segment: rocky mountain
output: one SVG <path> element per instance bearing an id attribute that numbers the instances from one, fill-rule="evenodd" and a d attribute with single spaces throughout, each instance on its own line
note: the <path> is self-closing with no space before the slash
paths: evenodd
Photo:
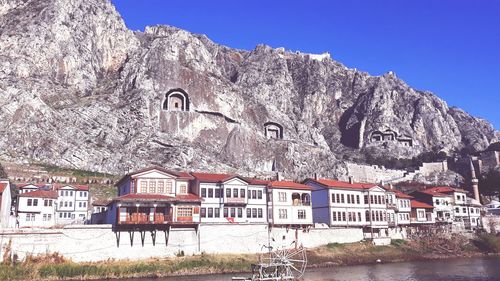
<path id="1" fill-rule="evenodd" d="M 0 0 L 0 118 L 1 122 L 0 159 L 12 161 L 37 161 L 60 166 L 120 174 L 153 163 L 176 169 L 238 172 L 245 175 L 264 175 L 282 171 L 289 177 L 308 176 L 317 171 L 325 176 L 342 176 L 346 171 L 342 159 L 362 156 L 366 152 L 397 157 L 412 157 L 429 150 L 457 151 L 465 147 L 479 151 L 500 138 L 500 134 L 487 121 L 476 118 L 457 108 L 451 108 L 442 100 L 431 93 L 413 89 L 391 72 L 381 76 L 371 76 L 367 73 L 346 67 L 326 54 L 320 55 L 291 52 L 260 45 L 251 51 L 238 50 L 216 44 L 205 36 L 168 26 L 147 27 L 144 32 L 133 32 L 127 29 L 122 19 L 108 0 Z"/>

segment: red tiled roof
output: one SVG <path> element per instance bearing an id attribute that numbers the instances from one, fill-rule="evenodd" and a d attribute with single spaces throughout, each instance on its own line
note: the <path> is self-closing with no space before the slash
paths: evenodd
<path id="1" fill-rule="evenodd" d="M 265 180 L 252 178 L 246 178 L 246 181 L 251 185 L 267 185 L 271 182 L 269 180 Z"/>
<path id="2" fill-rule="evenodd" d="M 270 188 L 292 189 L 309 190 L 311 190 L 313 189 L 309 186 L 291 181 L 273 181 L 268 184 L 269 189 Z"/>
<path id="3" fill-rule="evenodd" d="M 415 197 L 412 196 L 395 189 L 390 190 L 395 193 L 397 198 L 401 198 L 410 199 Z"/>
<path id="4" fill-rule="evenodd" d="M 48 198 L 57 199 L 58 197 L 58 195 L 56 191 L 38 190 L 34 190 L 36 191 L 33 191 L 25 193 L 19 195 L 19 197 L 24 197 L 43 198 Z"/>
<path id="5" fill-rule="evenodd" d="M 6 183 L 0 183 L 0 194 L 3 193 L 4 189 L 9 185 Z"/>
<path id="6" fill-rule="evenodd" d="M 67 184 L 54 184 L 52 187 L 53 190 L 58 190 L 64 187 L 72 187 L 76 190 L 84 191 L 88 191 L 89 190 L 89 186 L 85 185 L 81 185 Z"/>
<path id="7" fill-rule="evenodd" d="M 433 209 L 434 207 L 428 204 L 415 200 L 411 200 L 411 208 L 418 208 Z"/>
<path id="8" fill-rule="evenodd" d="M 439 186 L 437 187 L 432 187 L 425 190 L 428 190 L 434 192 L 442 193 L 446 193 L 461 192 L 467 193 L 468 192 L 462 189 L 455 188 L 447 186 Z"/>
<path id="9" fill-rule="evenodd" d="M 201 197 L 198 196 L 194 194 L 189 194 L 185 195 L 177 195 L 175 198 L 176 201 L 183 202 L 200 202 L 202 201 Z"/>
<path id="10" fill-rule="evenodd" d="M 47 186 L 44 184 L 39 184 L 23 183 L 18 183 L 20 184 L 15 184 L 15 186 L 19 189 L 21 189 L 28 186 L 34 186 L 38 188 L 41 188 Z"/>
<path id="11" fill-rule="evenodd" d="M 447 197 L 451 195 L 447 194 L 446 194 L 435 191 L 428 189 L 424 190 L 416 191 L 418 192 L 426 194 L 433 196 L 442 197 Z"/>
<path id="12" fill-rule="evenodd" d="M 179 172 L 168 170 L 162 167 L 158 166 L 151 166 L 153 167 L 149 167 L 135 171 L 128 173 L 121 178 L 115 185 L 115 186 L 119 186 L 124 180 L 134 175 L 142 173 L 153 170 L 157 170 L 174 176 L 180 179 L 186 179 L 190 180 L 194 178 L 188 173 L 186 172 Z"/>
<path id="13" fill-rule="evenodd" d="M 376 184 L 364 183 L 352 183 L 341 181 L 329 179 L 317 179 L 319 180 L 312 179 L 308 179 L 310 180 L 318 183 L 328 188 L 340 188 L 361 189 L 367 189 L 378 186 Z"/>
<path id="14" fill-rule="evenodd" d="M 195 172 L 190 173 L 193 177 L 201 182 L 210 183 L 224 182 L 231 179 L 236 177 L 246 181 L 246 179 L 237 175 L 227 174 L 207 173 Z"/>
<path id="15" fill-rule="evenodd" d="M 174 197 L 164 195 L 156 194 L 149 194 L 131 193 L 133 194 L 128 194 L 120 196 L 114 199 L 115 200 L 172 200 Z"/>

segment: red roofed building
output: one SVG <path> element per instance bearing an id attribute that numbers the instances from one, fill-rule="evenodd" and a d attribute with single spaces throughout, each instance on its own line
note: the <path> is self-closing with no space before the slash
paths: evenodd
<path id="1" fill-rule="evenodd" d="M 56 204 L 58 196 L 57 192 L 52 190 L 34 190 L 36 191 L 26 192 L 18 196 L 17 207 L 17 223 L 18 227 L 37 227 L 48 228 L 56 225 Z"/>
<path id="2" fill-rule="evenodd" d="M 424 202 L 419 201 L 415 199 L 411 199 L 411 212 L 410 216 L 411 216 L 410 220 L 412 225 L 433 224 L 435 223 L 435 219 L 433 211 L 434 207 L 431 205 Z"/>
<path id="3" fill-rule="evenodd" d="M 202 223 L 221 224 L 247 223 L 256 224 L 267 224 L 267 215 L 266 184 L 263 185 L 255 180 L 249 180 L 240 176 L 227 174 L 205 173 L 194 172 L 190 174 L 195 178 L 191 182 L 194 193 L 200 196 L 203 200 L 200 213 Z"/>
<path id="4" fill-rule="evenodd" d="M 311 194 L 312 188 L 307 185 L 302 184 L 291 181 L 278 180 L 269 182 L 267 186 L 268 192 L 268 220 L 270 225 L 275 226 L 296 226 L 303 227 L 313 225 L 313 217 L 311 199 Z"/>
<path id="5" fill-rule="evenodd" d="M 0 180 L 0 227 L 5 228 L 9 227 L 11 223 L 10 221 L 10 217 L 12 201 L 12 197 L 10 187 L 10 182 L 7 180 Z"/>
<path id="6" fill-rule="evenodd" d="M 118 197 L 114 198 L 108 206 L 106 221 L 114 226 L 115 230 L 150 229 L 166 230 L 171 226 L 178 227 L 197 227 L 200 222 L 200 207 L 202 199 L 197 195 L 193 193 L 189 182 L 194 179 L 190 174 L 183 172 L 176 172 L 165 169 L 161 167 L 151 167 L 127 174 L 116 184 L 118 191 Z"/>
<path id="7" fill-rule="evenodd" d="M 73 224 L 83 224 L 89 220 L 90 220 L 90 213 L 91 209 L 89 205 L 90 194 L 89 190 L 89 186 L 85 185 L 63 184 L 52 184 L 52 190 L 56 191 L 58 196 L 56 206 L 56 222 L 58 225 Z"/>
<path id="8" fill-rule="evenodd" d="M 312 197 L 314 221 L 317 223 L 324 223 L 332 227 L 356 227 L 363 228 L 365 235 L 371 235 L 371 233 L 382 234 L 381 229 L 387 229 L 389 226 L 389 221 L 395 222 L 394 212 L 392 209 L 392 216 L 388 214 L 389 210 L 387 206 L 388 199 L 387 198 L 386 190 L 376 184 L 364 183 L 357 183 L 353 181 L 346 182 L 330 179 L 308 179 L 304 182 L 313 188 Z"/>

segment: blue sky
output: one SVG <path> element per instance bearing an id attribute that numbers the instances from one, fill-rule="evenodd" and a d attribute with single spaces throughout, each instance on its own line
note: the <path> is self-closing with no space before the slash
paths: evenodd
<path id="1" fill-rule="evenodd" d="M 451 0 L 416 0 L 412 1 L 390 0 L 362 1 L 262 0 L 245 1 L 229 0 L 149 0 L 145 1 L 131 0 L 112 0 L 128 27 L 134 30 L 143 30 L 146 25 L 166 24 L 185 29 L 192 32 L 205 34 L 215 42 L 235 48 L 250 50 L 262 43 L 275 47 L 284 47 L 288 50 L 316 53 L 329 52 L 334 60 L 377 76 L 391 70 L 414 88 L 431 91 L 446 101 L 451 106 L 457 106 L 476 116 L 487 119 L 492 122 L 496 129 L 500 129 L 500 0 L 481 0 L 473 1 Z"/>

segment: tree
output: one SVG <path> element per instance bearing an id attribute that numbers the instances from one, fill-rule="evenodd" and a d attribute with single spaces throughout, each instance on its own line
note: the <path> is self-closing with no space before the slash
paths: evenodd
<path id="1" fill-rule="evenodd" d="M 481 193 L 485 195 L 493 196 L 497 196 L 497 198 L 500 194 L 500 171 L 498 170 L 491 170 L 484 175 L 483 175 L 479 181 L 479 185 Z"/>
<path id="2" fill-rule="evenodd" d="M 1 164 L 0 162 L 0 178 L 7 178 L 7 174 L 4 169 L 2 165 Z"/>

